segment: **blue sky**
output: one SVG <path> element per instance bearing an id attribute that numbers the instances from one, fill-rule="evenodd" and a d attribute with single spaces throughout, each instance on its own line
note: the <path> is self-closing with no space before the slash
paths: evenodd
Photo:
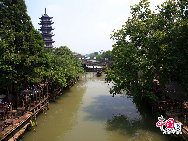
<path id="1" fill-rule="evenodd" d="M 105 50 L 112 50 L 113 41 L 110 39 L 110 35 L 114 29 L 120 29 L 121 27 L 130 16 L 130 5 L 138 4 L 139 0 L 25 0 L 27 7 L 28 13 L 31 18 L 33 24 L 36 29 L 38 29 L 41 27 L 37 24 L 40 22 L 39 17 L 41 17 L 44 12 L 45 8 L 47 8 L 47 14 L 53 18 L 54 23 L 52 27 L 56 29 L 52 32 L 56 35 L 52 38 L 55 41 L 54 46 L 57 47 L 65 45 L 69 47 L 73 51 L 83 54 L 90 53 L 96 51 Z M 163 3 L 166 0 L 149 0 L 152 9 L 154 10 L 156 5 Z"/>

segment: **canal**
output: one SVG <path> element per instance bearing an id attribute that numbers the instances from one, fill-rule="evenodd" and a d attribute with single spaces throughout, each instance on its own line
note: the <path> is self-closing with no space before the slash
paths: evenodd
<path id="1" fill-rule="evenodd" d="M 101 77 L 96 77 L 94 73 L 89 73 L 80 77 L 80 81 L 76 84 L 69 90 L 68 90 L 60 97 L 54 102 L 50 104 L 50 109 L 44 114 L 40 114 L 37 119 L 38 125 L 35 129 L 30 131 L 26 133 L 22 139 L 22 141 L 168 141 L 167 137 L 163 135 L 155 126 L 155 122 L 157 122 L 157 119 L 154 119 L 145 114 L 142 115 L 138 110 L 136 106 L 132 101 L 132 98 L 129 98 L 125 95 L 117 95 L 113 97 L 109 94 L 109 90 L 112 85 L 105 83 L 104 79 L 104 75 Z"/>

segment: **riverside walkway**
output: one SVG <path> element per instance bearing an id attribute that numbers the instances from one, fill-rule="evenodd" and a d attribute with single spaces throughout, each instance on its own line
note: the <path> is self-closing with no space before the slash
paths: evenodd
<path id="1" fill-rule="evenodd" d="M 2 141 L 6 141 L 10 140 L 11 141 L 19 139 L 19 138 L 25 131 L 28 126 L 33 126 L 31 125 L 32 123 L 33 118 L 32 120 L 32 118 L 37 116 L 40 112 L 45 110 L 47 106 L 48 107 L 49 106 L 48 97 L 46 97 L 37 104 L 33 107 L 30 108 L 29 111 L 28 111 L 22 116 L 17 117 L 16 119 L 12 118 L 13 119 L 7 119 L 7 121 L 6 120 L 3 122 L 6 122 L 9 120 L 10 124 L 9 126 L 4 129 L 1 133 L 1 138 L 0 140 Z"/>

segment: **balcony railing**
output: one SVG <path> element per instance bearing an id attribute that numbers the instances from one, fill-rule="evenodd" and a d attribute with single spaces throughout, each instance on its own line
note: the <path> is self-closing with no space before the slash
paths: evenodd
<path id="1" fill-rule="evenodd" d="M 42 40 L 49 40 L 47 41 L 51 40 L 50 41 L 53 39 L 49 38 L 45 38 Z"/>

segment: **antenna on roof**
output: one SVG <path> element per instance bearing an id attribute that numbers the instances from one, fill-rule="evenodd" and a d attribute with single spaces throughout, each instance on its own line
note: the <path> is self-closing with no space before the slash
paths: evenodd
<path id="1" fill-rule="evenodd" d="M 45 15 L 46 13 L 46 7 L 45 9 Z"/>

